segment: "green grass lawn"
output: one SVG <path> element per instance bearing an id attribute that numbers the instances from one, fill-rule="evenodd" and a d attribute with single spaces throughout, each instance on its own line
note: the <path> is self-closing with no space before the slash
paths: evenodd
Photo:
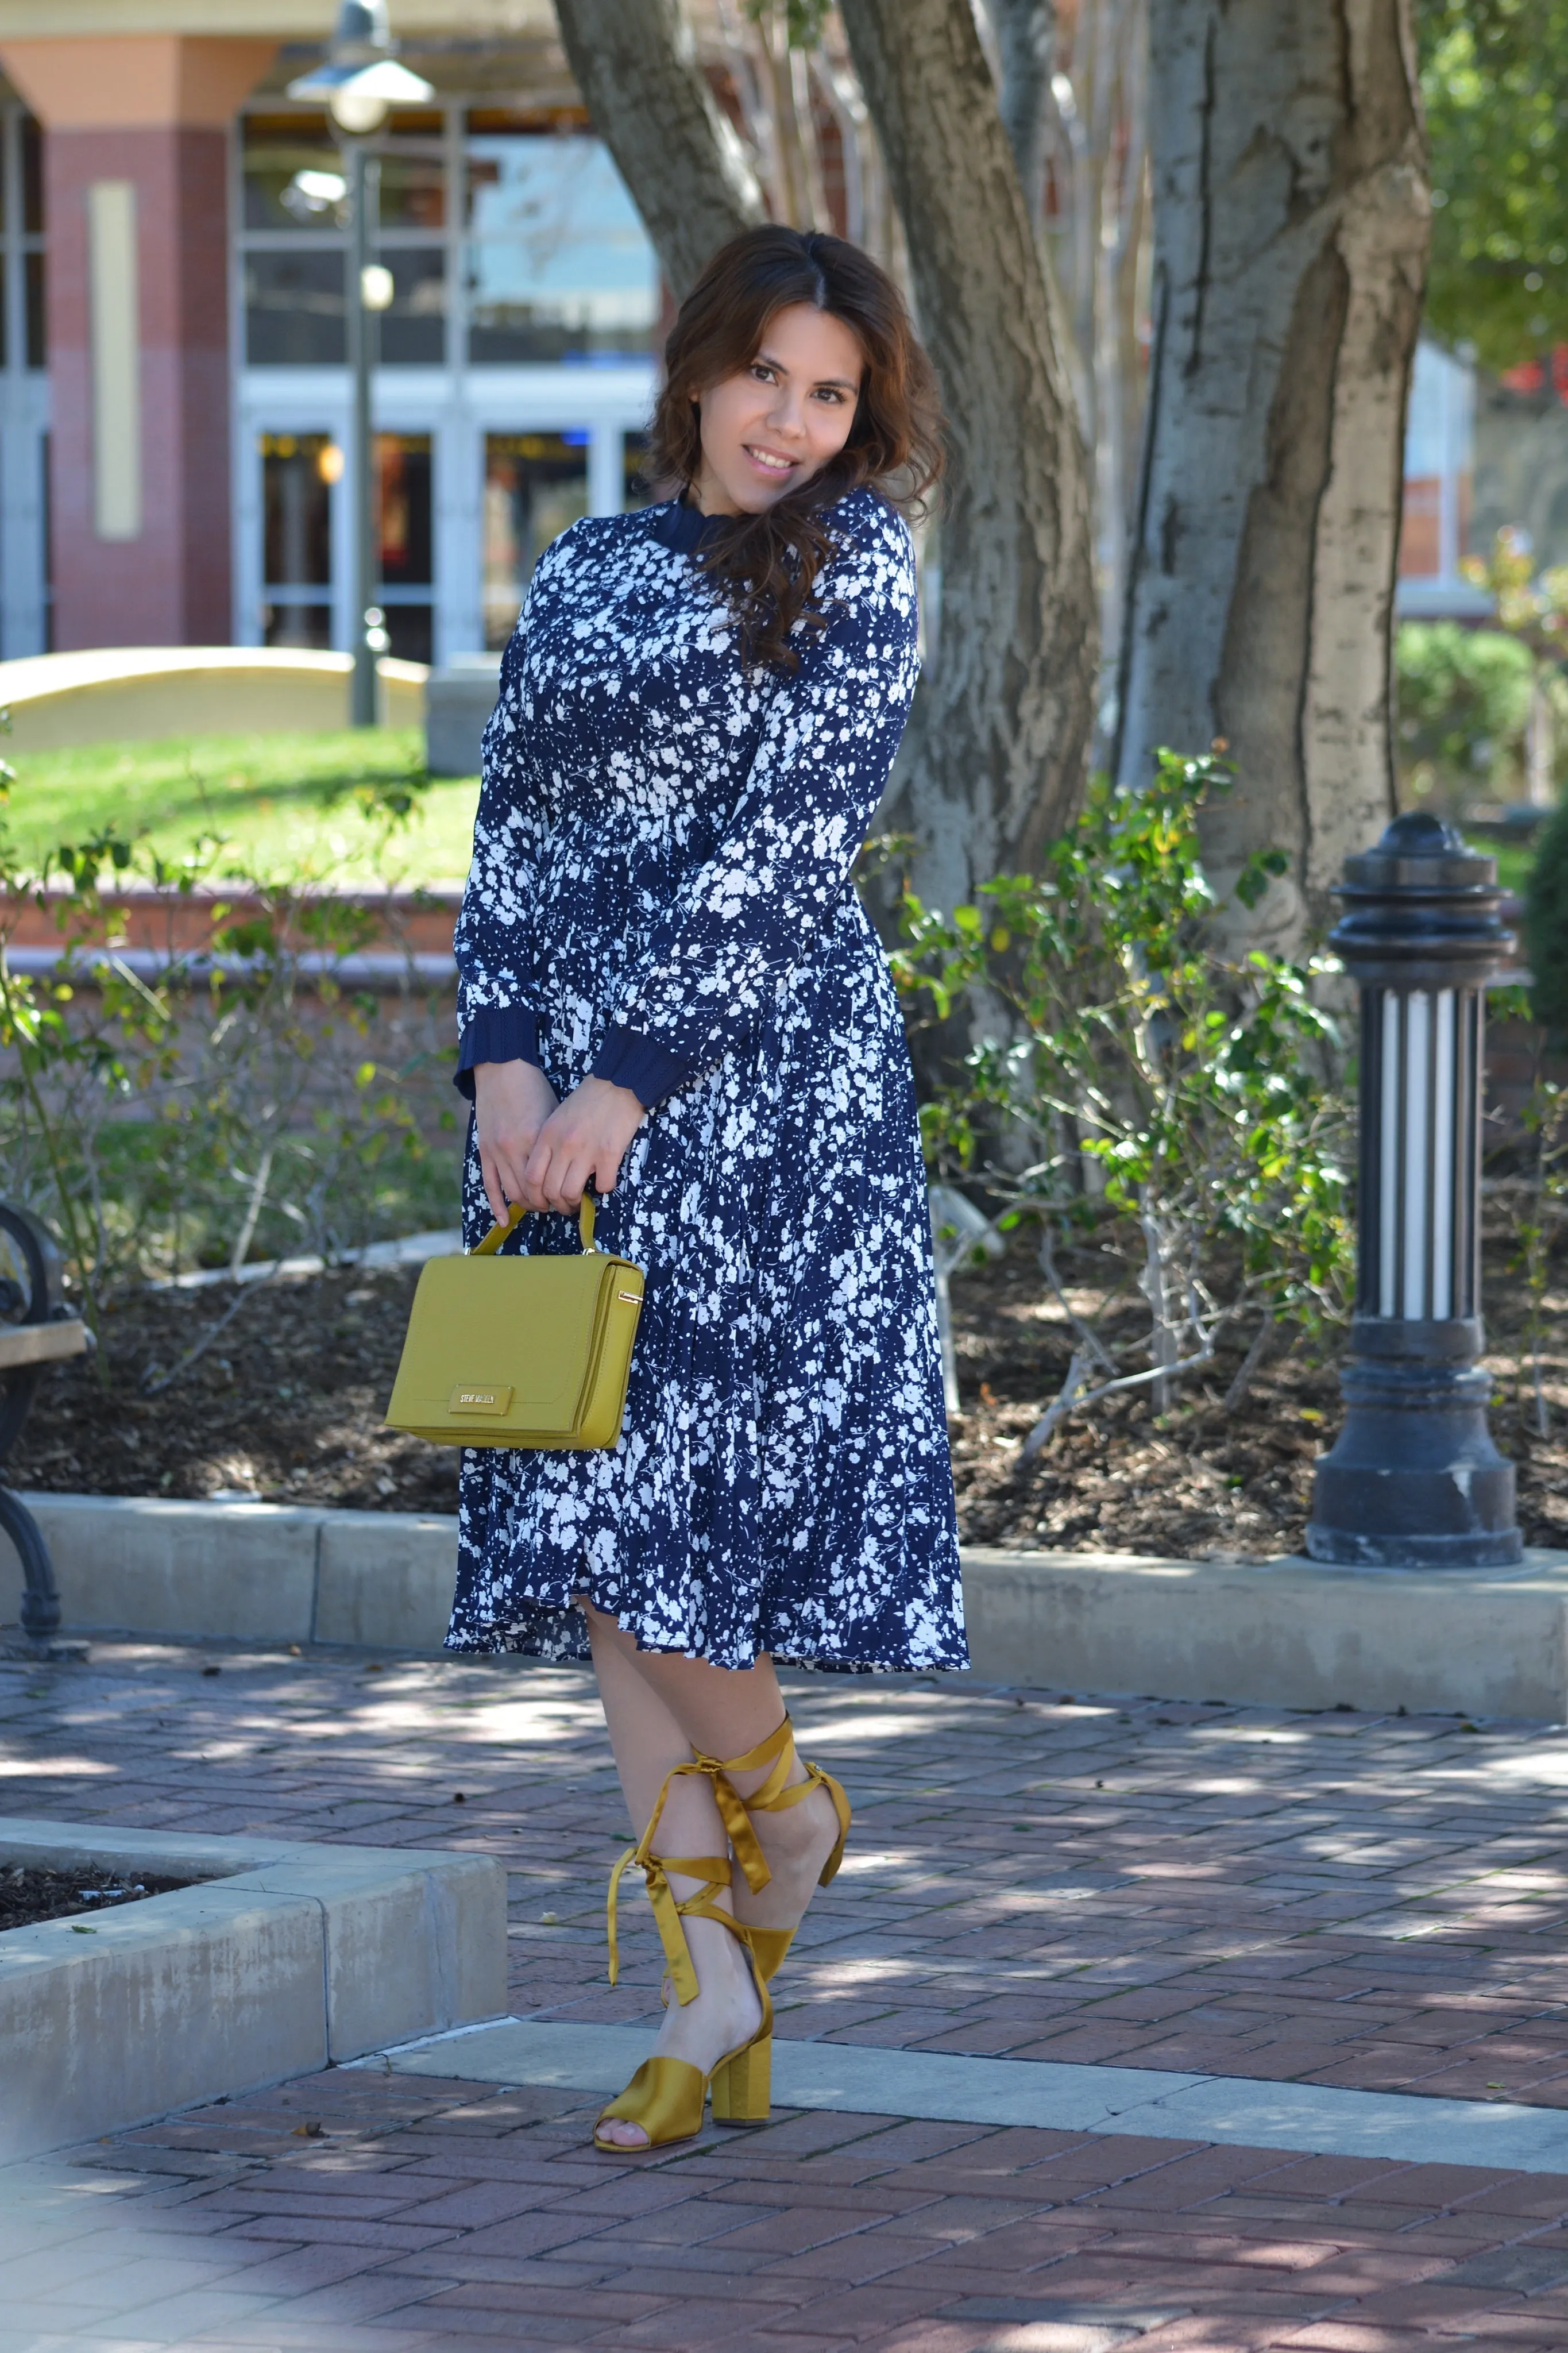
<path id="1" fill-rule="evenodd" d="M 469 863 L 479 779 L 444 780 L 424 786 L 410 821 L 390 832 L 367 802 L 423 777 L 424 742 L 417 727 L 332 733 L 170 739 L 159 742 L 99 744 L 21 756 L 9 807 L 11 836 L 19 862 L 35 868 L 53 847 L 110 830 L 144 840 L 165 857 L 182 856 L 203 836 L 222 838 L 229 847 L 218 862 L 278 880 L 328 878 L 349 884 L 396 881 L 427 885 L 461 883 Z M 1497 857 L 1503 887 L 1523 892 L 1535 845 L 1487 839 L 1474 845 Z"/>
<path id="2" fill-rule="evenodd" d="M 224 838 L 229 847 L 218 864 L 279 880 L 325 879 L 353 884 L 399 880 L 424 885 L 462 882 L 468 867 L 479 779 L 443 780 L 424 787 L 413 817 L 389 835 L 368 801 L 424 776 L 422 730 L 384 728 L 332 733 L 169 739 L 159 742 L 98 744 L 20 756 L 9 806 L 10 834 L 18 861 L 35 867 L 53 847 L 113 829 L 125 838 L 141 838 L 165 857 L 184 855 L 202 836 Z"/>

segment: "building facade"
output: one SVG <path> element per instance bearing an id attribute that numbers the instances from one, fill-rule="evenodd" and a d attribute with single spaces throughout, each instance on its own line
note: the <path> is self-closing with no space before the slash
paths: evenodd
<path id="1" fill-rule="evenodd" d="M 346 365 L 344 161 L 326 115 L 286 96 L 331 32 L 331 2 L 209 6 L 172 0 L 0 0 L 0 658 L 100 645 L 222 642 L 342 647 L 349 642 L 350 485 L 342 459 L 352 396 Z M 550 6 L 525 0 L 406 0 L 393 11 L 405 58 L 436 90 L 429 105 L 393 116 L 375 141 L 376 258 L 393 275 L 392 306 L 381 314 L 374 399 L 381 592 L 395 653 L 423 661 L 504 644 L 538 550 L 579 513 L 615 512 L 642 496 L 636 471 L 651 395 L 661 291 L 652 248 L 565 72 Z"/>
<path id="2" fill-rule="evenodd" d="M 344 160 L 326 115 L 286 95 L 331 37 L 335 0 L 0 0 L 0 659 L 92 646 L 217 642 L 345 648 L 351 638 Z M 380 595 L 395 653 L 436 663 L 504 643 L 538 550 L 579 513 L 616 512 L 643 496 L 636 470 L 653 388 L 662 307 L 658 269 L 637 214 L 571 83 L 549 0 L 392 0 L 404 58 L 436 90 L 428 106 L 394 116 L 376 138 L 376 259 L 392 273 L 393 303 L 381 316 L 374 400 Z M 1468 367 L 1424 344 L 1410 403 L 1399 611 L 1479 618 L 1488 606 L 1458 568 L 1516 488 L 1487 454 L 1517 439 L 1516 397 L 1500 435 Z M 1568 475 L 1568 416 L 1554 384 L 1544 391 L 1532 480 L 1557 491 Z"/>

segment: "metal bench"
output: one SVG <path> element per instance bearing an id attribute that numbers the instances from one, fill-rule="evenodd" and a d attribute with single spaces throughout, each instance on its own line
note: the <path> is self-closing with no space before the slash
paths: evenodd
<path id="1" fill-rule="evenodd" d="M 36 1520 L 5 1481 L 5 1462 L 20 1436 L 47 1366 L 85 1354 L 90 1343 L 85 1324 L 64 1303 L 60 1256 L 44 1225 L 26 1210 L 0 1201 L 0 1528 L 16 1549 L 24 1573 L 19 1637 L 0 1644 L 3 1654 L 37 1660 L 80 1658 L 87 1644 L 60 1635 L 61 1608 L 49 1551 Z"/>

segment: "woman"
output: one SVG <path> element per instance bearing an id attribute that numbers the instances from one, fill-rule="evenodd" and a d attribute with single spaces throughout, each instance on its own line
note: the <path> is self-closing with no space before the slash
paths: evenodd
<path id="1" fill-rule="evenodd" d="M 649 468 L 681 494 L 647 511 L 576 522 L 542 557 L 502 668 L 458 942 L 462 1085 L 475 1099 L 464 1208 L 470 1241 L 516 1202 L 545 1215 L 520 1228 L 524 1250 L 577 1248 L 568 1214 L 595 1187 L 604 1245 L 647 1270 L 621 1440 L 608 1451 L 471 1451 L 465 1457 L 452 1649 L 593 1659 L 637 1848 L 649 1889 L 675 1993 L 652 2057 L 597 2122 L 600 2147 L 637 2149 L 699 2131 L 709 2085 L 719 2120 L 767 2116 L 768 1986 L 811 1895 L 841 1855 L 849 1810 L 837 1782 L 796 1759 L 773 1662 L 856 1671 L 966 1665 L 922 1171 L 910 1068 L 893 990 L 850 875 L 900 737 L 917 673 L 914 557 L 894 496 L 916 499 L 939 471 L 931 375 L 892 282 L 842 240 L 767 226 L 727 245 L 687 298 L 669 337 Z"/>

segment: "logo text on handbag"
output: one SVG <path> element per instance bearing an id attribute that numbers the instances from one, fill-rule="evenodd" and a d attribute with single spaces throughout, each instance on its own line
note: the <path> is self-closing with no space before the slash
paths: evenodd
<path id="1" fill-rule="evenodd" d="M 513 1392 L 510 1386 L 459 1385 L 452 1389 L 448 1401 L 448 1412 L 453 1415 L 504 1415 L 510 1407 Z"/>

